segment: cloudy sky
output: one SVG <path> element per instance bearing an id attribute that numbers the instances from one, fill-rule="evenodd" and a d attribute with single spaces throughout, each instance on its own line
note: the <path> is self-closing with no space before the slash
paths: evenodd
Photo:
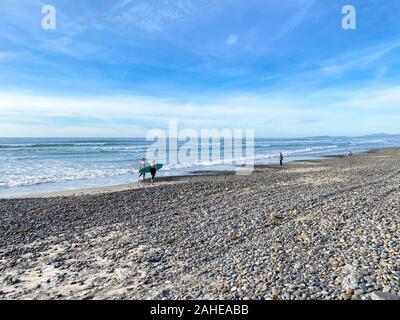
<path id="1" fill-rule="evenodd" d="M 144 136 L 148 129 L 168 127 L 168 120 L 178 120 L 180 128 L 254 128 L 256 136 L 277 137 L 328 135 L 360 135 L 372 133 L 400 133 L 400 1 L 354 0 L 129 0 L 90 0 L 80 1 L 54 0 L 47 2 L 36 0 L 0 0 L 0 136 Z M 342 29 L 342 6 L 352 4 L 357 12 L 357 30 Z M 56 8 L 56 30 L 42 29 L 42 7 L 48 3 Z"/>

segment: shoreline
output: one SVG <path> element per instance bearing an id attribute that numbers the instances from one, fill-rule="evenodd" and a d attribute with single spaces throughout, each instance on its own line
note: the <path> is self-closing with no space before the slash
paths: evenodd
<path id="1" fill-rule="evenodd" d="M 234 171 L 201 170 L 203 171 L 192 171 L 187 174 L 180 175 L 164 176 L 156 177 L 156 181 L 152 184 L 148 178 L 145 182 L 141 181 L 133 181 L 132 183 L 118 184 L 114 185 L 72 189 L 66 190 L 33 193 L 11 196 L 0 197 L 0 199 L 25 199 L 40 198 L 63 197 L 89 195 L 95 195 L 105 193 L 109 193 L 155 187 L 168 184 L 183 183 L 192 177 L 201 176 L 217 176 L 234 174 Z M 317 159 L 292 160 L 285 163 L 286 168 L 289 164 L 317 162 L 329 158 L 345 158 L 349 156 L 338 154 L 336 155 L 327 155 Z M 259 165 L 255 165 L 254 170 L 262 168 L 281 169 L 278 164 L 263 164 Z M 360 154 L 377 152 L 388 149 L 400 149 L 398 148 L 389 147 L 389 148 L 370 149 L 365 151 L 353 154 L 352 156 L 356 156 Z"/>
<path id="2" fill-rule="evenodd" d="M 188 182 L 192 178 L 202 176 L 202 177 L 230 175 L 234 172 L 226 171 L 208 171 L 197 174 L 195 173 L 183 175 L 169 176 L 163 176 L 159 177 L 152 183 L 148 177 L 144 182 L 140 181 L 124 184 L 86 188 L 73 189 L 62 191 L 55 191 L 31 194 L 6 197 L 0 198 L 0 199 L 32 199 L 39 198 L 43 199 L 57 197 L 83 196 L 88 194 L 88 196 L 101 194 L 144 189 L 149 188 L 153 188 L 166 185 L 173 185 Z"/>

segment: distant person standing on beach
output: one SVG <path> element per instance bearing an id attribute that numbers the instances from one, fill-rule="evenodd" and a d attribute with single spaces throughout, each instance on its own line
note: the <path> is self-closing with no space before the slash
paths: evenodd
<path id="1" fill-rule="evenodd" d="M 352 152 L 353 151 L 349 150 L 349 156 L 352 156 Z"/>
<path id="2" fill-rule="evenodd" d="M 150 172 L 152 177 L 152 181 L 153 183 L 155 178 L 156 172 L 156 164 L 154 160 L 153 160 L 151 165 L 150 168 Z"/>
<path id="3" fill-rule="evenodd" d="M 142 158 L 140 162 L 140 165 L 141 169 L 145 167 L 146 167 L 146 159 L 144 158 Z M 143 176 L 143 180 L 145 180 L 145 172 L 141 172 L 139 176 L 139 180 L 141 176 Z"/>
<path id="4" fill-rule="evenodd" d="M 284 165 L 283 164 L 283 158 L 284 158 L 282 153 L 281 151 L 279 156 L 280 162 L 280 166 Z"/>

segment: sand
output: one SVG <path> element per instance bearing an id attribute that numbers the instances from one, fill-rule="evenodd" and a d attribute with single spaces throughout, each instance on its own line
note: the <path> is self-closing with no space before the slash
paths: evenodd
<path id="1" fill-rule="evenodd" d="M 292 162 L 283 166 L 258 166 L 251 176 L 239 176 L 225 172 L 159 179 L 154 183 L 142 183 L 38 195 L 22 198 L 0 199 L 0 299 L 276 299 L 295 300 L 318 299 L 370 299 L 385 293 L 397 296 L 400 292 L 400 149 L 386 149 L 347 157 L 332 157 L 320 160 Z"/>

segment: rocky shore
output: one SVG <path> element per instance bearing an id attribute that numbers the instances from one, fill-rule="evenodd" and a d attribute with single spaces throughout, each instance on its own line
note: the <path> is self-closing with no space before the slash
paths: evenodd
<path id="1" fill-rule="evenodd" d="M 386 149 L 347 157 L 333 157 L 320 160 L 295 162 L 282 166 L 259 166 L 249 177 L 224 173 L 174 178 L 138 188 L 103 193 L 20 199 L 0 199 L 0 299 L 297 299 L 361 299 L 396 298 L 400 293 L 400 149 Z"/>

